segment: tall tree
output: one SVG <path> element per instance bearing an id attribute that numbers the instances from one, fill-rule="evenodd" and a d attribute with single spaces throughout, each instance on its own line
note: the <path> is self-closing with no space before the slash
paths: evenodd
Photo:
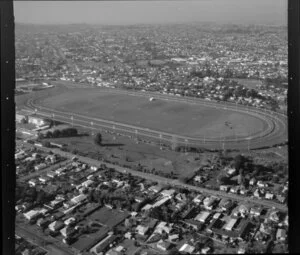
<path id="1" fill-rule="evenodd" d="M 101 133 L 97 133 L 94 139 L 95 144 L 100 145 L 102 145 L 102 137 Z"/>

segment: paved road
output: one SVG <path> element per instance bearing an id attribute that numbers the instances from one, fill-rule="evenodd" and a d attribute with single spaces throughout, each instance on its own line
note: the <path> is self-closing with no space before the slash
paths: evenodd
<path id="1" fill-rule="evenodd" d="M 51 254 L 62 255 L 72 255 L 75 254 L 66 247 L 61 247 L 61 242 L 56 239 L 51 237 L 51 236 L 40 235 L 29 228 L 28 227 L 24 227 L 18 224 L 16 224 L 15 230 L 16 234 L 20 236 L 42 248 L 46 250 Z"/>
<path id="2" fill-rule="evenodd" d="M 127 168 L 112 164 L 107 163 L 102 161 L 95 160 L 87 157 L 78 156 L 74 154 L 62 151 L 58 149 L 53 149 L 41 147 L 43 148 L 40 148 L 46 151 L 51 151 L 64 157 L 71 158 L 75 156 L 79 158 L 79 160 L 87 164 L 92 165 L 99 167 L 101 164 L 105 164 L 108 168 L 113 168 L 118 171 L 124 173 L 130 173 L 135 176 L 139 176 L 139 177 L 153 181 L 171 185 L 184 188 L 195 191 L 224 198 L 232 199 L 241 202 L 247 202 L 256 204 L 271 208 L 274 207 L 282 211 L 287 211 L 287 206 L 282 204 L 277 203 L 272 201 L 263 200 L 247 197 L 237 195 L 216 190 L 211 190 L 206 188 L 198 187 L 191 185 L 182 183 L 178 180 L 171 179 L 151 174 L 141 172 L 137 171 Z"/>
<path id="3" fill-rule="evenodd" d="M 263 147 L 281 143 L 287 141 L 286 133 L 287 129 L 287 120 L 285 115 L 269 111 L 265 111 L 252 107 L 247 107 L 230 103 L 219 103 L 196 98 L 171 96 L 157 93 L 132 92 L 114 89 L 99 89 L 99 93 L 104 93 L 106 92 L 146 97 L 153 96 L 159 99 L 171 101 L 182 102 L 200 105 L 207 107 L 210 107 L 230 110 L 253 116 L 265 122 L 267 127 L 266 129 L 262 131 L 244 138 L 240 137 L 227 139 L 218 137 L 214 138 L 210 137 L 196 138 L 187 136 L 183 136 L 141 127 L 103 119 L 91 117 L 70 112 L 60 111 L 38 105 L 38 98 L 28 100 L 26 106 L 32 110 L 37 110 L 37 114 L 60 121 L 84 127 L 90 129 L 99 129 L 103 128 L 112 130 L 116 132 L 128 134 L 135 136 L 151 138 L 153 140 L 164 142 L 168 144 L 176 142 L 177 144 L 194 146 L 212 149 L 223 149 L 227 148 L 234 149 L 250 149 Z"/>

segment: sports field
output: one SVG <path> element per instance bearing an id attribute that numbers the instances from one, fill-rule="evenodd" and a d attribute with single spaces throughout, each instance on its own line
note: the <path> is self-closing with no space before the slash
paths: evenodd
<path id="1" fill-rule="evenodd" d="M 261 132 L 266 129 L 266 124 L 263 120 L 247 114 L 223 109 L 222 107 L 218 108 L 203 106 L 181 102 L 168 101 L 159 99 L 150 102 L 149 98 L 145 97 L 114 93 L 95 88 L 82 89 L 74 88 L 55 95 L 51 95 L 46 98 L 37 101 L 38 104 L 60 111 L 70 112 L 92 117 L 105 119 L 161 131 L 195 137 L 204 137 L 208 138 L 225 137 L 242 137 Z"/>

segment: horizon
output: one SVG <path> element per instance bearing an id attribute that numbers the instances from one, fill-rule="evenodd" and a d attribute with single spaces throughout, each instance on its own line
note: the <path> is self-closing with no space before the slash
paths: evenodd
<path id="1" fill-rule="evenodd" d="M 242 0 L 202 0 L 194 1 L 189 1 L 91 1 L 81 1 L 75 2 L 67 1 L 18 1 L 14 2 L 14 14 L 16 23 L 36 25 L 73 25 L 77 24 L 98 25 L 136 25 L 169 24 L 204 23 L 227 24 L 281 26 L 287 26 L 287 2 L 280 0 L 254 0 L 250 1 Z"/>

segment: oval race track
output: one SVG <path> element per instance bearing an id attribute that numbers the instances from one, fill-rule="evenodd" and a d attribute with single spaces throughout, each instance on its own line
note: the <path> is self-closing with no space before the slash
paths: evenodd
<path id="1" fill-rule="evenodd" d="M 26 104 L 27 108 L 36 112 L 37 115 L 52 118 L 58 121 L 64 122 L 91 129 L 99 130 L 106 129 L 112 130 L 117 133 L 127 134 L 133 137 L 146 138 L 145 140 L 153 140 L 160 143 L 169 144 L 179 144 L 185 146 L 189 146 L 210 149 L 256 149 L 264 147 L 268 147 L 287 142 L 287 117 L 282 114 L 270 111 L 260 110 L 253 107 L 247 107 L 231 103 L 220 103 L 196 98 L 172 96 L 159 93 L 143 92 L 133 92 L 116 89 L 99 88 L 99 91 L 113 93 L 124 94 L 133 96 L 150 97 L 154 97 L 158 99 L 179 102 L 201 105 L 206 107 L 221 108 L 253 116 L 267 123 L 266 129 L 258 133 L 249 136 L 249 137 L 221 139 L 208 137 L 198 138 L 174 134 L 122 123 L 115 121 L 111 121 L 99 118 L 95 118 L 67 111 L 56 110 L 39 105 L 37 101 L 40 98 L 29 99 Z"/>

